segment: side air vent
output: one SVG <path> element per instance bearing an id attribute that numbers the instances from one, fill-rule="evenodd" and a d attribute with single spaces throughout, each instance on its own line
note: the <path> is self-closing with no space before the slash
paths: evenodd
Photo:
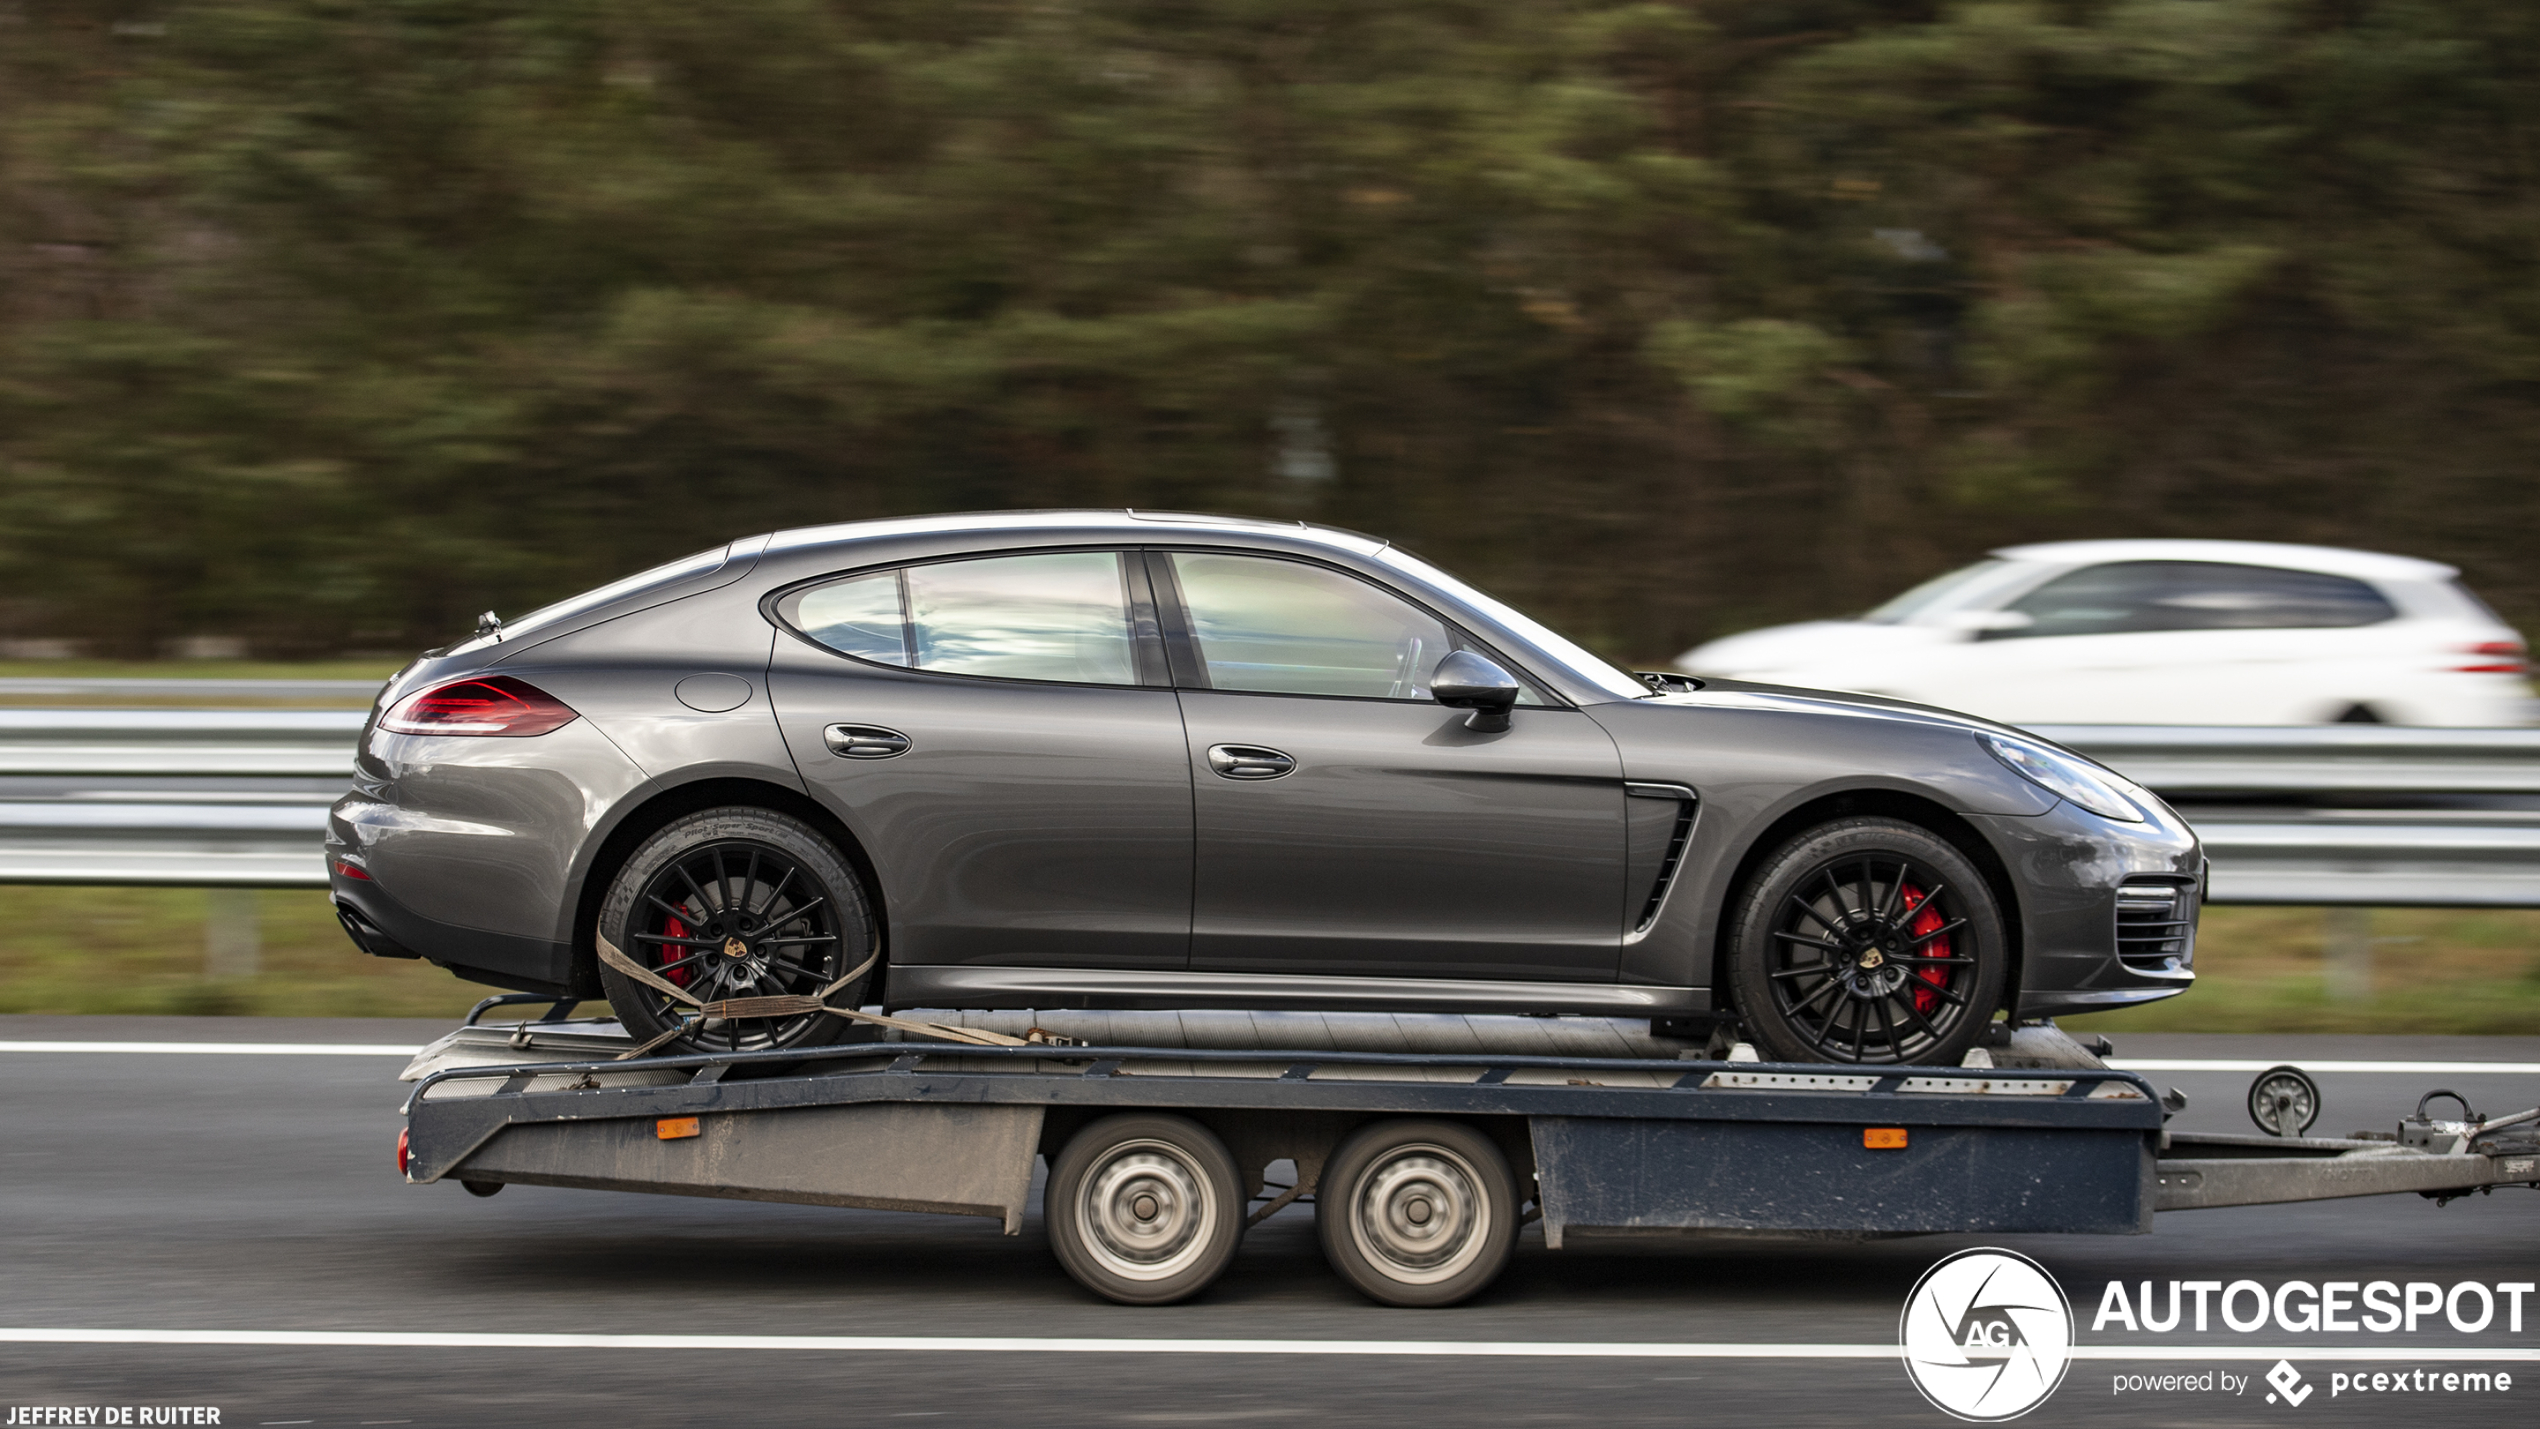
<path id="1" fill-rule="evenodd" d="M 2139 972 L 2176 973 L 2192 971 L 2194 939 L 2198 914 L 2196 888 L 2191 881 L 2165 879 L 2128 880 L 2117 893 L 2115 918 L 2118 956 L 2126 966 Z"/>
<path id="2" fill-rule="evenodd" d="M 1626 795 L 1630 798 L 1673 801 L 1676 805 L 1675 816 L 1655 877 L 1639 912 L 1634 932 L 1645 932 L 1654 924 L 1684 858 L 1699 800 L 1694 790 L 1680 785 L 1635 782 L 1625 784 Z"/>

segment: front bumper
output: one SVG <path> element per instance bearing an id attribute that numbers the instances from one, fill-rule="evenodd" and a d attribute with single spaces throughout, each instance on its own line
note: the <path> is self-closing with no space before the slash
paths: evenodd
<path id="1" fill-rule="evenodd" d="M 2020 900 L 2021 957 L 2015 1015 L 2023 1020 L 2129 1007 L 2178 996 L 2194 985 L 2193 930 L 2201 911 L 2206 856 L 2192 830 L 2167 809 L 2155 810 L 2143 824 L 2120 824 L 2063 804 L 2037 817 L 1973 816 L 2005 861 Z M 2118 893 L 2127 887 L 2176 889 L 2187 926 L 2186 945 L 2172 958 L 2120 957 Z"/>

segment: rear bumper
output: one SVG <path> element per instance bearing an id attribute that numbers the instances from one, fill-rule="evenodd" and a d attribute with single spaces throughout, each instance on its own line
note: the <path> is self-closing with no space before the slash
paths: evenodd
<path id="1" fill-rule="evenodd" d="M 513 990 L 562 995 L 577 992 L 596 996 L 596 989 L 573 988 L 571 948 L 557 943 L 456 926 L 420 916 L 394 899 L 373 880 L 349 877 L 330 863 L 330 899 L 351 940 L 364 952 L 375 956 L 424 959 L 467 980 Z"/>

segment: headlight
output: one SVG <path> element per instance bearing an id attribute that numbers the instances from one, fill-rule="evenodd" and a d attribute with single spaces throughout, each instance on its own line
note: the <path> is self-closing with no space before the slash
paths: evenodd
<path id="1" fill-rule="evenodd" d="M 2142 822 L 2146 815 L 2128 795 L 2126 782 L 2085 762 L 2042 745 L 1985 734 L 1977 737 L 1990 754 L 2025 780 L 2093 814 L 2124 822 Z"/>

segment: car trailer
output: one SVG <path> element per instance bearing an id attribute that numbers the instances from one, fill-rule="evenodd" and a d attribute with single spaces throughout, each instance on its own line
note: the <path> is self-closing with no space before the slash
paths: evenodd
<path id="1" fill-rule="evenodd" d="M 481 1196 L 515 1183 L 974 1215 L 1019 1234 L 1038 1157 L 1049 1158 L 1043 1220 L 1058 1260 L 1088 1289 L 1126 1304 L 1167 1304 L 1197 1293 L 1225 1270 L 1245 1229 L 1294 1202 L 1312 1201 L 1325 1254 L 1339 1273 L 1377 1302 L 1445 1306 L 1476 1294 L 1505 1267 L 1523 1223 L 1539 1219 L 1552 1250 L 1598 1237 L 1686 1234 L 2149 1233 L 2157 1212 L 2413 1192 L 2444 1200 L 2503 1185 L 2540 1185 L 2540 1111 L 2489 1120 L 2410 1117 L 2388 1140 L 2166 1133 L 2164 1097 L 2136 1073 L 2099 1067 L 1845 1067 L 1675 1058 L 1071 1045 L 972 1045 L 895 1027 L 881 1040 L 805 1049 L 625 1058 L 633 1044 L 614 1023 L 563 1021 L 564 1003 L 545 1019 L 505 1029 L 470 1024 L 417 1058 L 398 1159 L 409 1182 L 457 1181 Z M 2251 1100 L 2298 1134 L 2319 1097 L 2294 1068 L 2262 1074 Z M 1284 1160 L 1297 1168 L 1291 1184 L 1271 1185 L 1267 1169 Z"/>

